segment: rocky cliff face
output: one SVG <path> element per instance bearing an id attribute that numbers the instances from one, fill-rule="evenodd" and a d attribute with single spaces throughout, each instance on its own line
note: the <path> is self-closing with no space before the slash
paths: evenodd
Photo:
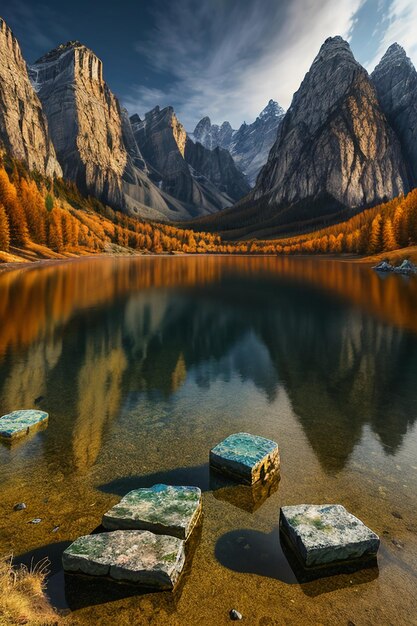
<path id="1" fill-rule="evenodd" d="M 186 161 L 191 167 L 196 177 L 203 175 L 207 179 L 222 193 L 235 200 L 237 200 L 247 194 L 250 189 L 248 182 L 243 173 L 238 170 L 229 152 L 219 147 L 209 150 L 200 144 L 188 139 L 186 143 L 184 156 Z"/>
<path id="2" fill-rule="evenodd" d="M 146 173 L 148 173 L 148 169 L 145 161 L 136 142 L 133 131 L 128 112 L 126 108 L 121 108 L 122 133 L 123 143 L 135 166 Z"/>
<path id="3" fill-rule="evenodd" d="M 315 206 L 315 216 L 338 210 L 340 206 L 354 208 L 373 204 L 395 196 L 407 190 L 407 176 L 398 141 L 379 105 L 375 89 L 366 71 L 355 60 L 347 42 L 340 37 L 327 39 L 294 97 L 292 103 L 279 128 L 277 140 L 259 177 L 253 195 L 254 200 L 262 199 L 278 211 L 286 211 L 289 220 L 301 217 L 296 207 L 297 203 L 319 201 L 321 207 Z"/>
<path id="4" fill-rule="evenodd" d="M 37 61 L 30 69 L 31 78 L 48 118 L 50 131 L 60 163 L 62 164 L 65 177 L 74 180 L 82 190 L 96 195 L 112 205 L 124 206 L 122 178 L 126 168 L 130 165 L 127 152 L 123 143 L 120 106 L 103 79 L 101 61 L 87 48 L 78 42 L 69 42 L 56 48 Z"/>
<path id="5" fill-rule="evenodd" d="M 236 132 L 231 126 L 228 121 L 223 122 L 221 126 L 216 124 L 212 124 L 210 118 L 206 116 L 199 121 L 195 128 L 191 138 L 195 141 L 200 143 L 205 147 L 211 150 L 220 147 L 226 149 L 230 149 L 232 142 L 233 136 Z"/>
<path id="6" fill-rule="evenodd" d="M 56 48 L 37 61 L 30 69 L 31 80 L 38 94 L 48 119 L 50 132 L 65 177 L 76 182 L 80 189 L 97 197 L 114 207 L 133 214 L 138 213 L 144 217 L 160 219 L 166 217 L 178 220 L 184 209 L 173 199 L 165 198 L 147 177 L 146 166 L 135 139 L 127 114 L 121 110 L 120 105 L 103 78 L 102 63 L 93 52 L 78 42 L 73 41 Z"/>
<path id="7" fill-rule="evenodd" d="M 146 119 L 142 120 L 136 115 L 130 117 L 135 138 L 148 165 L 151 177 L 160 189 L 181 201 L 193 214 L 211 213 L 230 205 L 250 189 L 243 176 L 237 169 L 230 156 L 209 150 L 200 145 L 200 149 L 196 149 L 170 106 L 163 109 L 156 107 L 144 115 Z"/>
<path id="8" fill-rule="evenodd" d="M 267 161 L 269 153 L 277 137 L 278 128 L 285 114 L 284 110 L 277 102 L 270 100 L 268 104 L 252 124 L 243 124 L 235 134 L 233 138 L 233 143 L 230 151 L 237 165 L 247 176 L 251 185 L 255 185 L 258 174 Z"/>
<path id="9" fill-rule="evenodd" d="M 26 64 L 22 56 L 19 45 L 6 23 L 0 17 L 0 141 L 13 156 L 25 162 L 29 168 L 48 176 L 62 176 L 62 170 L 57 160 L 54 148 L 48 134 L 48 125 L 38 98 L 29 80 Z"/>
<path id="10" fill-rule="evenodd" d="M 417 186 L 417 73 L 411 61 L 402 47 L 395 43 L 387 51 L 371 75 L 372 80 L 376 88 L 380 104 L 390 124 L 400 140 L 404 157 L 407 163 L 411 187 Z"/>
<path id="11" fill-rule="evenodd" d="M 284 109 L 276 102 L 271 100 L 252 124 L 243 123 L 238 130 L 233 130 L 229 122 L 225 122 L 220 126 L 212 123 L 209 117 L 205 117 L 198 123 L 191 136 L 193 140 L 200 143 L 205 147 L 211 150 L 218 147 L 228 150 L 239 168 L 246 176 L 252 187 L 255 183 L 257 176 L 261 168 L 267 161 L 269 152 L 276 139 L 278 126 L 284 115 Z"/>

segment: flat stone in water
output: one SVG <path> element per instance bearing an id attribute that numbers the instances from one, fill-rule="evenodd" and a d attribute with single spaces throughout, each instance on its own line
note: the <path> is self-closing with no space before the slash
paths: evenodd
<path id="1" fill-rule="evenodd" d="M 0 417 L 0 438 L 10 441 L 23 436 L 29 433 L 29 431 L 45 423 L 49 417 L 48 413 L 37 410 L 19 410 Z"/>
<path id="2" fill-rule="evenodd" d="M 279 472 L 280 463 L 278 446 L 276 442 L 262 437 L 253 435 L 246 433 L 237 433 L 229 436 L 213 448 L 210 452 L 210 466 L 216 470 L 248 484 L 253 484 L 260 480 L 267 480 Z"/>
<path id="3" fill-rule="evenodd" d="M 280 528 L 305 567 L 316 567 L 348 562 L 363 559 L 369 559 L 376 556 L 380 542 L 379 537 L 356 517 L 348 512 L 342 505 L 303 505 L 281 507 L 280 515 Z"/>
<path id="4" fill-rule="evenodd" d="M 185 564 L 185 542 L 175 537 L 163 535 L 156 535 L 148 531 L 132 530 L 108 532 L 80 537 L 65 550 L 62 558 L 63 568 L 67 572 L 88 574 L 94 576 L 109 577 L 117 581 L 132 582 L 144 587 L 165 590 L 173 589 L 179 578 Z"/>
<path id="5" fill-rule="evenodd" d="M 102 521 L 103 526 L 108 530 L 129 529 L 135 529 L 148 530 L 154 533 L 169 535 L 186 540 L 200 518 L 202 506 L 201 490 L 197 487 L 191 486 L 172 486 L 159 484 L 149 488 L 141 488 L 130 492 L 117 504 L 104 514 Z"/>

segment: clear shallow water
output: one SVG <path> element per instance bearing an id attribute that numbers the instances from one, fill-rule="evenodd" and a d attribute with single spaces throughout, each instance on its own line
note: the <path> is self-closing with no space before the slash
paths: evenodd
<path id="1" fill-rule="evenodd" d="M 0 542 L 3 553 L 11 552 L 24 561 L 48 555 L 52 561 L 49 592 L 56 606 L 70 608 L 69 624 L 228 624 L 228 610 L 236 607 L 250 624 L 417 624 L 417 280 L 393 276 L 380 278 L 367 268 L 355 264 L 306 259 L 190 257 L 95 259 L 0 274 L 0 413 L 34 405 L 50 412 L 49 427 L 10 448 L 0 445 Z M 115 595 L 88 582 L 80 587 L 64 582 L 59 557 L 69 541 L 98 527 L 103 513 L 130 489 L 158 482 L 200 485 L 204 492 L 204 521 L 191 552 L 188 570 L 176 594 Z M 340 502 L 374 529 L 382 538 L 378 569 L 299 585 L 280 549 L 277 527 L 280 504 Z M 279 441 L 283 478 L 267 492 L 220 484 L 210 477 L 207 464 L 209 449 L 229 433 L 246 430 Z M 25 500 L 27 511 L 13 512 L 14 503 Z M 42 521 L 38 526 L 26 523 L 38 516 Z"/>

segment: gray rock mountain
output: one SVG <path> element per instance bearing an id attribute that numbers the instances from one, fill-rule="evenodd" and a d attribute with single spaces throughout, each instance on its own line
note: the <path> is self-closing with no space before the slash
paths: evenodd
<path id="1" fill-rule="evenodd" d="M 398 141 L 380 108 L 375 90 L 366 71 L 354 58 L 348 43 L 339 36 L 326 40 L 294 97 L 291 106 L 279 128 L 277 140 L 259 177 L 253 195 L 254 201 L 266 195 L 268 203 L 284 210 L 300 201 L 320 199 L 323 204 L 323 213 L 340 205 L 351 208 L 366 206 L 395 196 L 407 190 L 407 176 Z"/>
<path id="2" fill-rule="evenodd" d="M 93 52 L 77 41 L 58 46 L 30 67 L 30 75 L 48 120 L 50 134 L 65 177 L 76 182 L 82 191 L 96 196 L 113 207 L 149 218 L 169 218 L 178 219 L 178 215 L 187 216 L 187 212 L 174 199 L 166 198 L 147 176 L 145 163 L 135 142 L 128 117 L 121 109 L 118 101 L 103 79 L 102 63 Z"/>
<path id="3" fill-rule="evenodd" d="M 191 136 L 193 140 L 200 143 L 205 147 L 211 150 L 217 147 L 220 147 L 229 150 L 232 143 L 233 136 L 237 131 L 232 129 L 231 124 L 227 121 L 223 122 L 220 126 L 216 124 L 212 124 L 210 119 L 207 115 L 199 121 L 194 130 Z"/>
<path id="4" fill-rule="evenodd" d="M 238 170 L 229 154 L 220 149 L 210 150 L 201 146 L 197 147 L 188 137 L 184 128 L 177 118 L 171 106 L 161 109 L 157 106 L 146 114 L 142 121 L 138 115 L 132 115 L 131 120 L 134 136 L 149 169 L 150 177 L 160 189 L 179 200 L 194 215 L 215 212 L 230 205 L 249 191 L 249 187 L 243 174 Z"/>
<path id="5" fill-rule="evenodd" d="M 233 130 L 229 122 L 224 122 L 220 125 L 212 124 L 209 117 L 202 118 L 195 128 L 190 138 L 209 149 L 220 147 L 229 151 L 240 170 L 246 175 L 251 186 L 255 184 L 258 173 L 267 160 L 269 152 L 276 139 L 278 126 L 284 115 L 284 110 L 277 102 L 271 100 L 252 124 L 243 123 L 238 130 Z"/>
<path id="6" fill-rule="evenodd" d="M 267 161 L 269 153 L 276 140 L 279 126 L 285 114 L 284 110 L 275 100 L 270 100 L 268 104 L 252 124 L 243 124 L 235 134 L 233 138 L 233 144 L 231 147 L 231 153 L 237 165 L 247 176 L 251 185 L 255 185 L 258 174 Z"/>
<path id="7" fill-rule="evenodd" d="M 371 75 L 374 84 L 376 88 L 380 104 L 390 124 L 395 131 L 401 143 L 403 154 L 407 163 L 411 187 L 417 186 L 417 71 L 403 48 L 395 42 L 389 48 Z"/>
<path id="8" fill-rule="evenodd" d="M 62 170 L 57 160 L 54 148 L 48 133 L 48 124 L 40 102 L 30 82 L 26 64 L 22 56 L 19 45 L 11 30 L 0 17 L 0 142 L 8 152 L 17 158 L 27 163 L 30 169 L 36 170 L 47 176 L 62 176 Z"/>
<path id="9" fill-rule="evenodd" d="M 326 40 L 293 98 L 291 106 L 279 126 L 277 139 L 251 193 L 231 209 L 216 217 L 216 229 L 227 230 L 235 237 L 251 235 L 264 236 L 308 228 L 321 223 L 339 220 L 346 215 L 408 191 L 408 177 L 399 142 L 380 107 L 375 88 L 367 72 L 354 58 L 348 43 L 339 36 Z M 200 228 L 209 227 L 203 220 Z"/>

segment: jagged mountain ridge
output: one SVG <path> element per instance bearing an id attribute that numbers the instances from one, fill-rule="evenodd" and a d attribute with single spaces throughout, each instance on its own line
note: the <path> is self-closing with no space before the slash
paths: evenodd
<path id="1" fill-rule="evenodd" d="M 276 141 L 251 193 L 232 208 L 217 216 L 214 228 L 235 237 L 253 235 L 266 236 L 301 228 L 312 228 L 325 220 L 335 221 L 346 216 L 346 211 L 355 211 L 392 198 L 409 190 L 410 183 L 398 138 L 389 124 L 380 105 L 375 88 L 366 70 L 355 60 L 348 43 L 339 36 L 326 40 L 305 77 L 279 127 Z M 202 220 L 198 227 L 205 228 L 210 225 Z"/>
<path id="2" fill-rule="evenodd" d="M 11 30 L 0 17 L 0 141 L 6 150 L 26 163 L 30 169 L 39 171 L 42 175 L 51 176 L 62 176 L 62 171 L 56 156 L 54 147 L 49 136 L 48 123 L 39 100 L 30 83 L 26 64 L 24 60 L 18 43 Z"/>
<path id="3" fill-rule="evenodd" d="M 37 95 L 30 83 L 27 68 L 16 40 L 4 21 L 0 19 L 0 141 L 11 154 L 45 175 L 64 175 L 78 184 L 84 192 L 96 195 L 116 208 L 153 219 L 183 220 L 195 215 L 216 212 L 246 193 L 244 180 L 235 175 L 229 154 L 219 147 L 211 150 L 193 143 L 174 115 L 167 129 L 174 141 L 174 150 L 168 149 L 163 167 L 148 163 L 138 142 L 128 115 L 104 81 L 101 62 L 93 52 L 78 42 L 69 42 L 48 53 L 29 69 Z M 417 73 L 401 46 L 392 45 L 370 78 L 354 58 L 347 43 L 336 36 L 326 41 L 294 98 L 290 109 L 279 124 L 277 140 L 252 192 L 221 215 L 222 227 L 243 235 L 260 231 L 267 236 L 302 222 L 310 226 L 348 211 L 356 211 L 407 190 L 417 184 L 416 111 Z M 232 145 L 231 149 L 250 156 L 253 138 L 261 135 L 250 130 L 259 121 L 280 115 L 272 100 L 253 125 L 243 125 L 237 132 L 225 121 L 209 140 Z M 210 134 L 212 125 L 209 119 L 203 118 L 200 131 Z"/>
<path id="4" fill-rule="evenodd" d="M 407 164 L 411 187 L 417 186 L 417 71 L 401 46 L 396 43 L 391 45 L 371 75 L 372 80 L 376 88 L 381 107 L 385 114 L 390 124 L 395 131 L 400 141 Z"/>
<path id="5" fill-rule="evenodd" d="M 269 152 L 276 139 L 278 127 L 285 113 L 283 108 L 275 101 L 271 99 L 253 123 L 249 124 L 243 123 L 238 130 L 234 130 L 227 120 L 220 125 L 212 124 L 208 116 L 204 117 L 196 126 L 190 137 L 209 149 L 220 147 L 229 151 L 240 170 L 247 176 L 249 183 L 253 186 L 262 167 L 267 161 Z"/>
<path id="6" fill-rule="evenodd" d="M 230 205 L 248 192 L 250 188 L 243 175 L 237 169 L 230 155 L 222 149 L 209 150 L 200 145 L 201 151 L 188 137 L 184 128 L 177 118 L 172 107 L 162 109 L 158 106 L 146 113 L 143 120 L 136 114 L 131 117 L 131 122 L 135 139 L 149 167 L 150 176 L 160 189 L 181 201 L 191 212 L 195 206 L 202 207 L 205 212 L 215 212 Z"/>
<path id="7" fill-rule="evenodd" d="M 200 169 L 197 173 L 184 160 L 186 134 L 178 119 L 169 129 L 178 148 L 182 168 L 190 186 L 197 188 L 191 193 L 182 194 L 173 186 L 175 197 L 153 182 L 153 168 L 147 164 L 136 141 L 128 114 L 104 80 L 102 62 L 90 49 L 77 41 L 70 41 L 55 48 L 27 68 L 17 41 L 3 20 L 0 20 L 0 141 L 10 155 L 22 160 L 32 170 L 38 170 L 42 175 L 64 177 L 75 182 L 83 193 L 93 195 L 113 207 L 129 214 L 151 219 L 178 221 L 231 205 L 249 189 L 241 173 L 236 169 L 232 160 L 222 159 L 222 168 L 229 168 L 226 176 L 219 175 L 218 154 L 207 155 L 200 163 Z M 173 174 L 169 170 L 171 159 L 167 159 L 165 164 L 168 169 L 163 175 L 166 180 Z M 230 185 L 231 195 L 226 194 Z"/>
<path id="8" fill-rule="evenodd" d="M 122 111 L 118 101 L 103 78 L 102 62 L 92 51 L 77 41 L 71 41 L 56 48 L 44 56 L 30 67 L 30 75 L 49 122 L 49 130 L 65 177 L 75 182 L 83 192 L 94 195 L 112 206 L 133 214 L 155 219 L 168 218 L 175 219 L 189 215 L 175 200 L 165 196 L 148 178 L 144 161 L 135 142 L 128 117 Z"/>

